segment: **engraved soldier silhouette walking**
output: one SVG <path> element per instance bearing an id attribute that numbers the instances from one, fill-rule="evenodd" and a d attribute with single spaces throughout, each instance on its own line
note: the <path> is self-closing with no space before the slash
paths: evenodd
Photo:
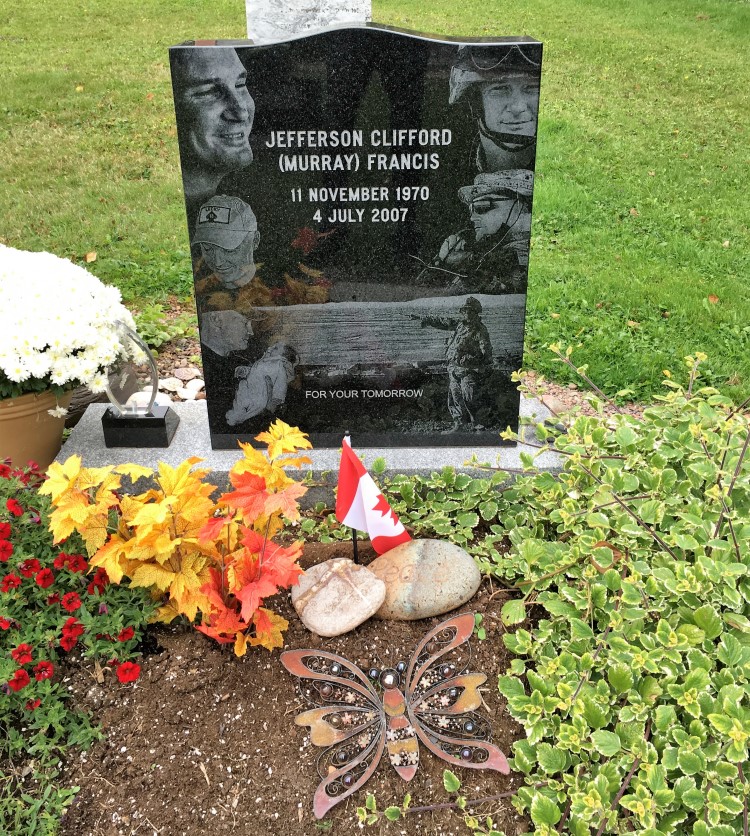
<path id="1" fill-rule="evenodd" d="M 411 319 L 419 320 L 422 327 L 432 327 L 452 331 L 447 341 L 445 352 L 448 376 L 448 408 L 454 424 L 445 433 L 455 432 L 467 423 L 469 429 L 479 431 L 485 428 L 476 421 L 474 401 L 483 375 L 487 374 L 492 364 L 492 347 L 488 331 L 481 319 L 482 305 L 475 297 L 468 297 L 459 310 L 460 318 L 410 315 Z"/>

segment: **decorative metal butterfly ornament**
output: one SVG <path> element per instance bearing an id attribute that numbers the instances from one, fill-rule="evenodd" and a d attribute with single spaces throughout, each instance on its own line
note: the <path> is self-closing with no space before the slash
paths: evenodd
<path id="1" fill-rule="evenodd" d="M 474 627 L 474 615 L 470 613 L 457 616 L 441 623 L 422 639 L 408 664 L 401 662 L 393 669 L 369 671 L 369 676 L 341 656 L 313 649 L 290 651 L 281 654 L 282 663 L 290 673 L 300 678 L 302 695 L 315 707 L 295 717 L 295 724 L 311 727 L 310 739 L 314 745 L 325 748 L 318 760 L 318 770 L 322 780 L 315 793 L 313 809 L 316 817 L 321 818 L 334 806 L 362 787 L 375 771 L 385 748 L 391 763 L 402 778 L 408 781 L 415 775 L 419 760 L 419 740 L 434 754 L 453 765 L 509 773 L 509 767 L 505 755 L 491 743 L 491 729 L 488 721 L 474 711 L 482 702 L 478 689 L 486 680 L 485 674 L 468 672 L 469 657 L 468 642 Z"/>

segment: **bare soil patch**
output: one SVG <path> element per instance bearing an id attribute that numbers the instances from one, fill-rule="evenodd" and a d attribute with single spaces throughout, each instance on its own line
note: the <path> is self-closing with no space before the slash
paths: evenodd
<path id="1" fill-rule="evenodd" d="M 282 668 L 278 651 L 251 650 L 240 660 L 190 627 L 154 627 L 151 654 L 143 657 L 141 679 L 133 685 L 119 685 L 113 673 L 105 668 L 101 685 L 92 664 L 84 661 L 71 669 L 68 682 L 74 703 L 91 711 L 101 724 L 106 738 L 66 764 L 65 783 L 81 787 L 61 826 L 60 836 L 195 836 L 207 834 L 264 834 L 306 836 L 325 832 L 347 834 L 357 831 L 356 806 L 363 806 L 367 792 L 375 793 L 379 809 L 401 802 L 408 789 L 414 806 L 441 804 L 451 800 L 443 788 L 442 773 L 449 766 L 422 748 L 417 776 L 405 785 L 384 757 L 368 785 L 329 813 L 321 828 L 312 813 L 312 799 L 319 780 L 315 766 L 320 750 L 308 743 L 308 729 L 294 725 L 294 716 L 308 706 L 297 692 L 295 679 Z M 313 647 L 340 654 L 364 668 L 393 666 L 408 657 L 424 634 L 447 616 L 415 622 L 386 622 L 372 619 L 347 635 L 326 640 L 309 633 L 295 615 L 288 593 L 269 600 L 272 607 L 290 621 L 284 650 Z M 503 644 L 499 612 L 507 597 L 483 584 L 476 598 L 461 610 L 483 613 L 487 639 L 471 638 L 472 669 L 488 675 L 482 694 L 493 729 L 493 741 L 509 756 L 511 743 L 523 733 L 510 717 L 496 686 L 497 677 L 506 670 L 510 657 Z M 456 834 L 468 833 L 460 814 L 452 810 L 440 809 L 411 815 L 394 825 L 382 822 L 368 832 Z M 519 786 L 519 776 L 457 768 L 467 798 L 494 796 Z M 474 813 L 493 814 L 495 826 L 509 834 L 523 833 L 527 826 L 505 798 L 473 808 Z M 351 556 L 350 544 L 308 544 L 302 561 L 305 567 L 329 558 Z M 366 564 L 375 554 L 362 546 L 361 561 Z"/>

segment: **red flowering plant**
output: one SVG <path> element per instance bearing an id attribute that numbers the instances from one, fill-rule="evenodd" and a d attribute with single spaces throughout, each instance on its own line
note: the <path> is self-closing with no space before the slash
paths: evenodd
<path id="1" fill-rule="evenodd" d="M 84 543 L 76 533 L 54 546 L 49 528 L 50 500 L 38 491 L 45 479 L 34 464 L 19 469 L 0 462 L 0 762 L 28 760 L 41 786 L 68 744 L 86 745 L 98 736 L 87 715 L 73 711 L 67 702 L 67 689 L 61 683 L 64 673 L 81 659 L 99 657 L 108 661 L 104 668 L 109 686 L 121 688 L 137 680 L 140 670 L 134 659 L 147 622 L 156 608 L 146 591 L 111 584 L 104 569 L 89 566 Z M 0 833 L 4 825 L 0 808 Z"/>

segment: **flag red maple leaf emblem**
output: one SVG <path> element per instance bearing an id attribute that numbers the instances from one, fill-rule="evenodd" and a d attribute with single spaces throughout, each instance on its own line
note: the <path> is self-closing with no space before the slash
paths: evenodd
<path id="1" fill-rule="evenodd" d="M 372 510 L 380 512 L 383 517 L 389 516 L 395 525 L 399 524 L 399 519 L 381 492 L 377 497 L 377 501 Z"/>

